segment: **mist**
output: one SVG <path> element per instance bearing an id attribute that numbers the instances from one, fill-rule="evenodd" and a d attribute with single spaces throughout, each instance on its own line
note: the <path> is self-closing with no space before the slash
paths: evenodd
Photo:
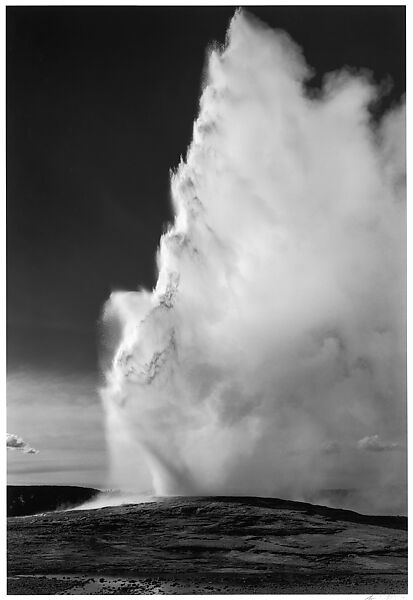
<path id="1" fill-rule="evenodd" d="M 138 493 L 149 490 L 156 495 L 232 494 L 267 495 L 299 500 L 336 502 L 364 512 L 400 512 L 406 509 L 406 354 L 405 103 L 393 107 L 377 123 L 369 110 L 384 90 L 368 72 L 345 69 L 325 76 L 320 90 L 310 92 L 305 84 L 314 74 L 296 43 L 283 31 L 275 31 L 243 11 L 238 11 L 230 23 L 225 44 L 210 47 L 198 115 L 186 158 L 171 174 L 171 198 L 175 218 L 161 238 L 157 258 L 158 280 L 154 290 L 114 292 L 104 307 L 103 320 L 112 354 L 101 395 L 105 411 L 111 486 Z"/>

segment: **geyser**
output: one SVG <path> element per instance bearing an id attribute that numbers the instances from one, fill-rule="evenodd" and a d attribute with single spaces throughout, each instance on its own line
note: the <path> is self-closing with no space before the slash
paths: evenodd
<path id="1" fill-rule="evenodd" d="M 403 510 L 406 466 L 405 287 L 405 187 L 404 104 L 392 109 L 379 123 L 373 121 L 368 108 L 380 92 L 369 76 L 344 70 L 326 76 L 320 92 L 309 94 L 304 83 L 313 75 L 297 45 L 285 33 L 272 30 L 241 11 L 231 21 L 225 46 L 210 51 L 200 108 L 187 156 L 170 178 L 175 221 L 161 238 L 157 260 L 159 275 L 154 291 L 113 292 L 104 309 L 104 319 L 113 335 L 115 350 L 102 395 L 106 414 L 112 485 L 143 491 L 151 488 L 156 494 L 235 494 L 274 495 L 296 499 L 319 499 L 330 490 L 342 491 L 350 507 L 375 512 Z"/>

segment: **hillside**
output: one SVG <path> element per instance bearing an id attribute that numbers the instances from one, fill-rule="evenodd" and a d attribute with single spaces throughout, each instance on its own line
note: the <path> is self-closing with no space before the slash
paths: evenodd
<path id="1" fill-rule="evenodd" d="M 158 500 L 144 504 L 50 513 L 36 516 L 14 517 L 8 519 L 8 559 L 9 593 L 144 593 L 407 593 L 407 519 L 402 517 L 375 517 L 302 503 L 266 498 L 226 497 L 178 497 Z"/>

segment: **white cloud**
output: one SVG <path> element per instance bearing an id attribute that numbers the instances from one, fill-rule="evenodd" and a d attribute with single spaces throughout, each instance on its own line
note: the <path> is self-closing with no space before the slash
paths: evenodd
<path id="1" fill-rule="evenodd" d="M 400 444 L 393 442 L 382 442 L 377 434 L 371 436 L 367 436 L 361 439 L 357 443 L 357 447 L 359 450 L 379 452 L 396 450 L 396 449 L 400 448 Z"/>
<path id="2" fill-rule="evenodd" d="M 20 437 L 14 434 L 10 434 L 6 433 L 6 445 L 8 449 L 16 450 L 20 450 L 27 454 L 37 454 L 39 451 L 33 448 Z"/>

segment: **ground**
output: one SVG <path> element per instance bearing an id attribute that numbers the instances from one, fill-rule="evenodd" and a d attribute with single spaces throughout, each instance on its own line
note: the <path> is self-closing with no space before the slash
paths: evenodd
<path id="1" fill-rule="evenodd" d="M 370 594 L 407 593 L 407 519 L 395 517 L 369 517 L 346 511 L 268 498 L 222 497 L 180 497 L 159 500 L 143 504 L 112 507 L 90 510 L 61 511 L 39 515 L 8 518 L 8 594 L 71 594 L 214 593 L 219 594 L 266 593 L 279 594 L 347 593 Z"/>

